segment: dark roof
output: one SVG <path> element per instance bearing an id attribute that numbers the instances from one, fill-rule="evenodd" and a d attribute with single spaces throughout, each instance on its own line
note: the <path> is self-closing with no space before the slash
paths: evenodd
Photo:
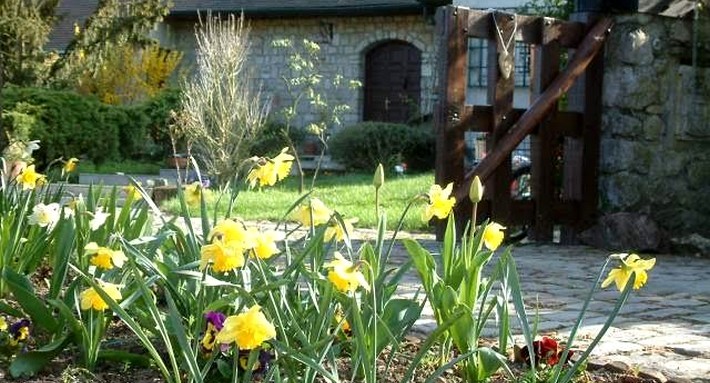
<path id="1" fill-rule="evenodd" d="M 55 13 L 57 20 L 54 28 L 50 34 L 48 43 L 44 46 L 48 50 L 54 50 L 63 51 L 73 38 L 74 32 L 74 23 L 83 26 L 86 19 L 94 13 L 98 5 L 98 0 L 61 0 L 58 5 Z"/>
<path id="2" fill-rule="evenodd" d="M 243 11 L 247 16 L 256 17 L 318 16 L 326 15 L 343 16 L 368 15 L 368 14 L 419 13 L 423 11 L 424 7 L 420 1 L 416 0 L 231 0 L 174 0 L 174 6 L 171 10 L 170 16 L 177 17 L 196 16 L 196 11 L 237 12 Z"/>
<path id="3" fill-rule="evenodd" d="M 643 13 L 656 14 L 671 17 L 684 17 L 692 13 L 694 9 L 695 0 L 639 0 L 639 12 Z"/>

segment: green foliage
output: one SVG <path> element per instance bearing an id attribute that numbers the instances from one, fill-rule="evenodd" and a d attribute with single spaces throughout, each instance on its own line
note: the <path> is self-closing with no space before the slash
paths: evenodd
<path id="1" fill-rule="evenodd" d="M 546 16 L 564 20 L 567 20 L 574 9 L 574 0 L 531 0 L 523 5 L 520 10 L 522 13 L 536 15 Z"/>
<path id="2" fill-rule="evenodd" d="M 116 160 L 120 158 L 139 158 L 162 156 L 162 150 L 157 149 L 150 137 L 151 131 L 161 131 L 175 97 L 172 93 L 168 93 L 146 103 L 133 106 L 115 106 L 103 104 L 93 97 L 80 95 L 70 91 L 62 91 L 33 88 L 7 87 L 2 94 L 5 104 L 12 112 L 5 116 L 9 126 L 23 135 L 40 142 L 40 148 L 35 155 L 35 160 L 42 166 L 57 158 L 81 157 L 98 164 L 110 160 Z"/>
<path id="3" fill-rule="evenodd" d="M 54 10 L 57 5 L 57 0 L 48 1 L 4 0 L 0 4 L 0 63 L 0 77 L 6 82 L 18 85 L 36 85 L 43 80 L 47 68 L 44 62 L 47 57 L 41 48 L 46 42 L 54 21 Z"/>
<path id="4" fill-rule="evenodd" d="M 269 120 L 254 142 L 251 148 L 251 154 L 257 156 L 265 156 L 276 155 L 282 148 L 290 146 L 292 142 L 295 147 L 299 147 L 306 137 L 307 133 L 302 129 L 291 128 L 287 130 L 285 125 L 276 121 Z"/>
<path id="5" fill-rule="evenodd" d="M 346 128 L 338 132 L 330 141 L 331 154 L 335 160 L 349 168 L 353 169 L 370 171 L 382 163 L 387 171 L 395 164 L 405 162 L 410 170 L 419 171 L 431 170 L 435 153 L 435 140 L 433 132 L 429 125 L 411 126 L 400 124 L 380 122 L 364 122 Z"/>

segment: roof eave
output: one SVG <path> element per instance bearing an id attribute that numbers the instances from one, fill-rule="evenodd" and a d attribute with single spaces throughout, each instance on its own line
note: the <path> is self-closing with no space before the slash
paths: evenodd
<path id="1" fill-rule="evenodd" d="M 243 10 L 245 17 L 252 18 L 277 18 L 281 17 L 288 18 L 329 16 L 380 16 L 403 15 L 422 14 L 427 7 L 420 4 L 413 4 L 411 5 L 393 5 L 364 7 L 360 6 L 354 7 L 341 7 L 303 8 L 282 8 L 278 7 L 270 8 L 248 9 Z M 196 18 L 198 10 L 186 10 L 177 11 L 173 10 L 166 18 L 184 19 Z M 226 9 L 212 9 L 212 13 L 241 13 L 242 10 Z M 202 12 L 207 10 L 200 10 L 198 11 Z"/>

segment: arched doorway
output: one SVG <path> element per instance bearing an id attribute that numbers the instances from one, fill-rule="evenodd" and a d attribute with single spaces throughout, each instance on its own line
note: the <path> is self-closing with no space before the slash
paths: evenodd
<path id="1" fill-rule="evenodd" d="M 365 75 L 364 94 L 365 98 L 363 116 L 364 121 L 406 122 L 418 112 L 420 107 L 421 81 L 421 51 L 410 43 L 393 40 L 376 45 L 368 51 L 365 57 Z"/>

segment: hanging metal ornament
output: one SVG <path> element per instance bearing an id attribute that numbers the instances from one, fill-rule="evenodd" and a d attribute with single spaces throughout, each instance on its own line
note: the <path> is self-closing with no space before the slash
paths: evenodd
<path id="1" fill-rule="evenodd" d="M 517 18 L 515 14 L 511 15 L 514 23 L 512 31 L 507 41 L 504 38 L 502 29 L 498 26 L 495 11 L 492 15 L 498 38 L 502 49 L 502 51 L 498 53 L 498 64 L 501 75 L 505 80 L 509 79 L 513 72 L 514 68 L 514 58 L 510 53 L 512 48 L 514 47 L 515 36 L 517 31 Z"/>

